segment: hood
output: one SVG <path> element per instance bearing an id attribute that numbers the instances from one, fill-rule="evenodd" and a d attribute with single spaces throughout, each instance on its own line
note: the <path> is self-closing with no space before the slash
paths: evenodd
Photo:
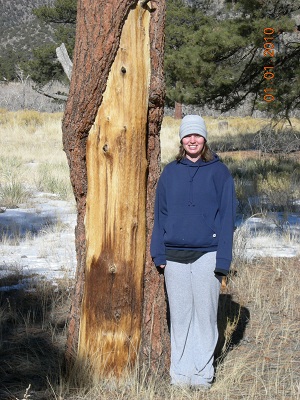
<path id="1" fill-rule="evenodd" d="M 212 164 L 220 161 L 218 156 L 217 155 L 213 153 L 214 159 L 208 162 L 204 162 L 204 161 L 200 159 L 198 160 L 199 161 L 193 162 L 187 158 L 185 158 L 179 162 L 181 163 L 181 164 L 187 167 L 188 167 L 189 183 L 188 205 L 189 207 L 193 207 L 195 206 L 194 197 L 194 179 L 196 176 L 200 168 L 205 167 Z"/>

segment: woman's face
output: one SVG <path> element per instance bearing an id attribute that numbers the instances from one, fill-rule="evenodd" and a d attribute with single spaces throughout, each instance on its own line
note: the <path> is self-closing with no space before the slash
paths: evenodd
<path id="1" fill-rule="evenodd" d="M 183 147 L 186 152 L 186 157 L 190 160 L 194 162 L 195 162 L 200 159 L 203 148 L 205 143 L 205 138 L 198 134 L 191 134 L 186 136 L 182 139 L 182 143 Z"/>

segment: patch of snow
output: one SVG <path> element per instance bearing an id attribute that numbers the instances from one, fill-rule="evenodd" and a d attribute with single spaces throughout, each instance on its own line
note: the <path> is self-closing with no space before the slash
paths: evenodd
<path id="1" fill-rule="evenodd" d="M 30 208 L 7 209 L 5 212 L 0 214 L 0 235 L 1 239 L 0 248 L 0 276 L 18 268 L 22 271 L 23 275 L 39 275 L 51 281 L 68 277 L 74 277 L 76 268 L 75 237 L 76 211 L 74 206 L 68 202 L 60 200 L 45 193 L 37 193 L 32 200 Z"/>
<path id="2" fill-rule="evenodd" d="M 2 287 L 1 291 L 14 290 L 21 288 L 30 288 L 28 282 L 38 278 L 48 280 L 54 283 L 57 279 L 74 278 L 76 268 L 75 237 L 74 231 L 76 222 L 76 210 L 74 205 L 69 202 L 61 200 L 55 195 L 39 192 L 32 198 L 30 207 L 24 207 L 16 209 L 8 209 L 0 214 L 0 277 L 16 272 L 21 272 L 22 278 L 18 284 Z M 300 255 L 300 215 L 269 214 L 268 216 L 254 216 L 244 221 L 239 219 L 237 225 L 245 227 L 244 234 L 245 249 L 246 257 L 250 258 L 267 256 L 280 257 L 295 257 Z"/>
<path id="3" fill-rule="evenodd" d="M 255 257 L 295 257 L 300 255 L 300 214 L 290 214 L 286 215 L 282 213 L 270 213 L 265 216 L 253 216 L 244 221 L 239 220 L 238 225 L 243 225 L 248 228 L 247 244 L 245 249 L 247 257 L 251 259 Z"/>

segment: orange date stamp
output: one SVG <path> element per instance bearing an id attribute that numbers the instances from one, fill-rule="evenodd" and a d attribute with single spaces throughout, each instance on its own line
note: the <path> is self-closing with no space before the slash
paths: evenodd
<path id="1" fill-rule="evenodd" d="M 264 95 L 263 99 L 267 102 L 272 102 L 275 100 L 274 91 L 275 91 L 274 86 L 274 82 L 275 74 L 274 70 L 273 59 L 275 55 L 274 34 L 275 32 L 274 28 L 268 27 L 263 30 L 264 34 L 263 57 L 269 57 L 268 65 L 264 66 L 263 75 L 265 89 L 264 87 Z"/>

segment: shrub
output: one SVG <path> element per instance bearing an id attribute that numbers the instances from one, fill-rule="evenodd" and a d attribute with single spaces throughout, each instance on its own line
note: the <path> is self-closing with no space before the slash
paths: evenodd
<path id="1" fill-rule="evenodd" d="M 53 165 L 48 163 L 44 163 L 39 166 L 38 173 L 38 178 L 36 184 L 38 190 L 51 193 L 56 194 L 62 199 L 69 199 L 72 195 L 72 190 L 69 177 L 69 172 L 67 163 L 61 163 Z"/>
<path id="2" fill-rule="evenodd" d="M 0 179 L 1 177 L 0 186 L 0 206 L 8 208 L 15 208 L 28 199 L 29 195 L 29 191 L 25 187 L 23 183 L 23 179 L 24 171 L 22 167 L 22 163 L 20 159 L 16 158 L 0 157 Z"/>
<path id="3" fill-rule="evenodd" d="M 253 143 L 255 149 L 260 150 L 264 153 L 279 153 L 288 154 L 300 150 L 300 132 L 291 127 L 276 130 L 273 126 L 269 125 L 258 131 L 254 138 Z"/>
<path id="4" fill-rule="evenodd" d="M 238 201 L 238 205 L 237 212 L 243 215 L 247 216 L 254 213 L 258 211 L 258 204 L 259 200 L 257 196 L 257 191 L 256 182 L 253 180 L 241 178 L 238 177 L 234 179 L 235 181 L 236 194 Z"/>
<path id="5" fill-rule="evenodd" d="M 218 152 L 224 152 L 240 150 L 240 151 L 245 150 L 253 150 L 254 148 L 253 141 L 256 135 L 255 133 L 248 133 L 244 134 L 228 134 L 220 136 L 215 136 L 209 141 L 211 147 L 213 151 Z"/>
<path id="6" fill-rule="evenodd" d="M 270 171 L 265 178 L 259 175 L 258 184 L 258 193 L 264 206 L 270 211 L 283 211 L 292 210 L 296 199 L 296 191 L 291 179 L 291 175 L 285 172 L 279 174 L 275 174 Z"/>
<path id="7" fill-rule="evenodd" d="M 12 180 L 12 181 L 0 185 L 0 203 L 1 207 L 12 208 L 16 208 L 21 204 L 25 202 L 26 202 L 29 197 L 29 193 L 19 181 Z"/>

